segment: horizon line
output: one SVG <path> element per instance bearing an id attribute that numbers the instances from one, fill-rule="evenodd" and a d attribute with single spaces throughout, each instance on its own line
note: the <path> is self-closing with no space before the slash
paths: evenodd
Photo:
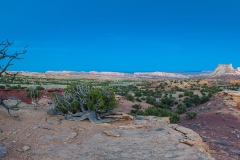
<path id="1" fill-rule="evenodd" d="M 146 72 L 144 73 L 153 72 L 159 72 L 174 73 L 187 73 L 200 72 L 204 73 L 202 72 L 213 72 L 213 70 L 208 70 L 192 71 L 108 71 L 104 70 L 100 71 L 94 70 L 84 71 L 68 70 L 55 70 L 39 71 L 25 71 L 21 70 L 23 71 L 8 71 L 11 72 L 35 72 L 39 73 L 54 72 L 88 72 L 86 73 L 95 72 L 108 72 L 123 73 L 135 73 L 144 72 L 142 73 Z"/>

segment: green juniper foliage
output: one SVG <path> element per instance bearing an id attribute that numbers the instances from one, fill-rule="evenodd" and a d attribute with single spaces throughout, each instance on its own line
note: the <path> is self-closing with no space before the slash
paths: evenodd
<path id="1" fill-rule="evenodd" d="M 114 109 L 118 107 L 118 102 L 115 97 L 113 90 L 107 87 L 103 87 L 99 88 L 98 87 L 94 87 L 90 84 L 86 83 L 82 83 L 78 84 L 72 84 L 66 88 L 64 93 L 62 95 L 56 94 L 54 94 L 54 96 L 55 106 L 57 110 L 65 114 L 69 112 L 74 113 L 79 112 L 83 112 L 87 110 L 90 110 L 103 113 Z"/>

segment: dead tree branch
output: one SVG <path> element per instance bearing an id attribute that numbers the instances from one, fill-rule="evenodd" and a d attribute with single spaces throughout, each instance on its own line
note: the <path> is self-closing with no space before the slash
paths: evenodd
<path id="1" fill-rule="evenodd" d="M 7 71 L 8 68 L 14 64 L 12 62 L 15 60 L 20 60 L 24 58 L 19 57 L 22 55 L 26 53 L 28 51 L 26 50 L 27 46 L 25 47 L 24 48 L 21 52 L 16 51 L 15 53 L 9 53 L 8 50 L 12 45 L 13 47 L 14 42 L 9 42 L 7 39 L 6 41 L 2 41 L 0 44 L 0 61 L 4 63 L 1 63 L 0 68 L 0 77 L 4 74 L 8 74 L 9 76 L 9 73 Z M 14 78 L 16 77 L 17 73 L 15 74 L 11 74 L 13 78 L 11 81 L 13 82 Z"/>
<path id="2" fill-rule="evenodd" d="M 21 102 L 22 101 L 14 97 L 10 98 L 12 97 L 7 97 L 9 98 L 0 98 L 0 105 L 1 105 L 6 109 L 7 109 L 8 112 L 11 116 L 10 111 L 11 110 L 12 110 L 16 108 L 18 108 L 18 106 Z M 4 102 L 6 101 L 10 101 L 11 100 L 17 100 L 17 103 L 14 105 L 10 105 Z"/>
<path id="3" fill-rule="evenodd" d="M 10 83 L 14 83 L 13 82 L 18 73 L 11 73 L 7 72 L 7 69 L 14 64 L 12 62 L 15 60 L 20 60 L 24 58 L 21 58 L 21 55 L 25 54 L 27 52 L 26 47 L 27 49 L 27 46 L 23 48 L 24 49 L 20 52 L 17 51 L 13 53 L 9 53 L 9 48 L 13 46 L 14 42 L 11 42 L 7 40 L 0 42 L 0 77 L 4 76 L 2 75 L 4 74 L 10 77 L 11 77 L 11 79 Z M 18 105 L 22 102 L 17 100 L 17 104 L 16 104 L 12 106 L 5 103 L 8 100 L 13 99 L 13 98 L 0 98 L 0 105 L 7 109 L 7 110 L 10 115 L 10 110 L 18 107 Z"/>

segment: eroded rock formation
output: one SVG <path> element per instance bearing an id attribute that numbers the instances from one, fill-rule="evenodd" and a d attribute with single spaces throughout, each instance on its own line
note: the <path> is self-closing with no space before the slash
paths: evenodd
<path id="1" fill-rule="evenodd" d="M 240 75 L 240 70 L 239 68 L 235 69 L 233 68 L 232 64 L 219 64 L 217 68 L 210 74 L 211 77 L 215 77 L 228 76 L 235 76 Z"/>

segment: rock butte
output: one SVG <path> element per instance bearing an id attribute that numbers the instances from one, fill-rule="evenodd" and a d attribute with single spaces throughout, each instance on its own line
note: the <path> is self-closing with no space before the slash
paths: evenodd
<path id="1" fill-rule="evenodd" d="M 219 64 L 217 68 L 216 67 L 215 71 L 210 74 L 212 77 L 218 77 L 230 75 L 231 77 L 231 75 L 235 76 L 240 75 L 240 68 L 234 69 L 232 65 L 233 64 Z"/>

